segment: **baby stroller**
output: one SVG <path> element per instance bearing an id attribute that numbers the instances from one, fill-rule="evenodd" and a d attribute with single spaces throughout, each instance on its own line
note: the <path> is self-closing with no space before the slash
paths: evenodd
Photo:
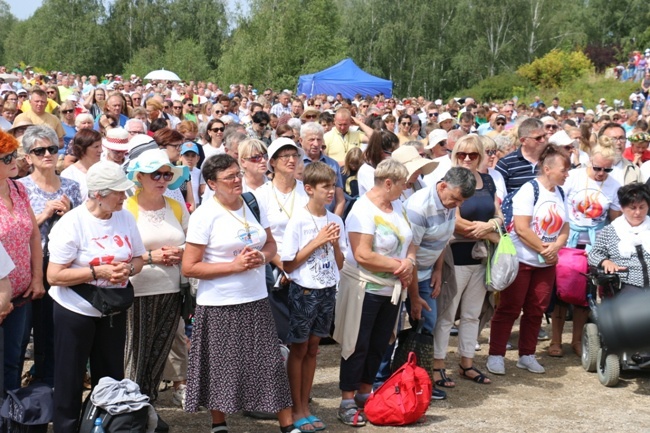
<path id="1" fill-rule="evenodd" d="M 584 326 L 582 340 L 582 367 L 589 372 L 597 372 L 599 381 L 605 386 L 612 387 L 618 383 L 621 371 L 634 370 L 634 371 L 650 369 L 650 352 L 637 352 L 631 353 L 620 348 L 625 347 L 620 340 L 625 340 L 624 336 L 613 336 L 605 337 L 602 329 L 598 328 L 603 325 L 598 319 L 611 304 L 614 297 L 621 291 L 621 282 L 618 274 L 606 274 L 602 269 L 590 267 L 589 272 L 586 276 L 588 280 L 587 291 L 587 298 L 590 310 L 590 321 Z M 596 300 L 598 293 L 605 302 L 599 305 Z"/>

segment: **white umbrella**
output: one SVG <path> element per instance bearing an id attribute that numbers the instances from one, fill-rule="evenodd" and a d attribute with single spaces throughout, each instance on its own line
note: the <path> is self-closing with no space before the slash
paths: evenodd
<path id="1" fill-rule="evenodd" d="M 158 80 L 177 81 L 181 81 L 177 74 L 171 71 L 164 70 L 163 68 L 159 70 L 155 70 L 147 74 L 143 79 L 152 80 Z"/>
<path id="2" fill-rule="evenodd" d="M 0 75 L 0 79 L 4 80 L 5 83 L 10 83 L 18 81 L 18 77 L 12 74 L 3 73 L 1 74 Z"/>

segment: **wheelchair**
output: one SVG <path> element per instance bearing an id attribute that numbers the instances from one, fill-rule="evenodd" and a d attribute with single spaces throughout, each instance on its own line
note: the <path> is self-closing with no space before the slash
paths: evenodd
<path id="1" fill-rule="evenodd" d="M 607 340 L 598 326 L 599 320 L 599 313 L 602 313 L 602 304 L 598 304 L 596 297 L 600 296 L 604 303 L 609 302 L 621 292 L 622 284 L 619 273 L 607 274 L 601 269 L 590 267 L 589 272 L 586 276 L 588 281 L 587 288 L 587 299 L 590 311 L 589 321 L 584 325 L 582 340 L 582 355 L 581 362 L 584 369 L 588 372 L 596 372 L 601 385 L 612 387 L 617 385 L 622 371 L 631 371 L 650 370 L 650 351 L 632 352 L 618 349 L 618 341 L 611 337 Z"/>

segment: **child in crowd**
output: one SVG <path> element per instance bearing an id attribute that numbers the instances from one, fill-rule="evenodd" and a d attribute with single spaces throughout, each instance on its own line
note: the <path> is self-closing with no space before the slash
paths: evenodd
<path id="1" fill-rule="evenodd" d="M 357 173 L 360 167 L 363 163 L 363 152 L 360 147 L 354 147 L 347 152 L 344 162 L 344 165 L 341 171 L 344 188 L 344 193 L 346 201 L 345 211 L 344 209 L 343 219 L 345 219 L 355 201 L 359 198 L 359 191 Z"/>
<path id="2" fill-rule="evenodd" d="M 206 187 L 206 183 L 202 176 L 199 168 L 196 167 L 199 160 L 199 152 L 197 144 L 188 140 L 187 142 L 183 143 L 181 150 L 181 158 L 182 164 L 190 169 L 190 181 L 186 186 L 191 186 L 192 191 L 195 202 L 195 208 L 199 206 L 201 198 Z"/>
<path id="3" fill-rule="evenodd" d="M 333 201 L 335 193 L 335 172 L 324 162 L 314 162 L 304 167 L 304 189 L 309 196 L 309 202 L 305 207 L 297 210 L 287 224 L 281 254 L 284 269 L 291 279 L 289 294 L 290 327 L 288 341 L 292 345 L 288 363 L 288 373 L 293 403 L 294 426 L 302 431 L 315 431 L 324 429 L 325 425 L 319 418 L 311 414 L 308 403 L 316 367 L 316 358 L 320 339 L 329 336 L 335 305 L 336 286 L 339 281 L 339 270 L 343 265 L 345 251 L 347 247 L 345 235 L 341 236 L 343 227 L 341 218 L 327 210 L 326 206 Z"/>

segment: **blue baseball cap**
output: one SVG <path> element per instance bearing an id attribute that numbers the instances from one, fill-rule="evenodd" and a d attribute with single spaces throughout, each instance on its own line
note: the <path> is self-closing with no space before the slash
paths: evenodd
<path id="1" fill-rule="evenodd" d="M 184 143 L 183 142 L 181 149 L 181 155 L 183 155 L 188 152 L 193 152 L 199 155 L 199 150 L 197 144 L 193 142 L 189 141 Z"/>

